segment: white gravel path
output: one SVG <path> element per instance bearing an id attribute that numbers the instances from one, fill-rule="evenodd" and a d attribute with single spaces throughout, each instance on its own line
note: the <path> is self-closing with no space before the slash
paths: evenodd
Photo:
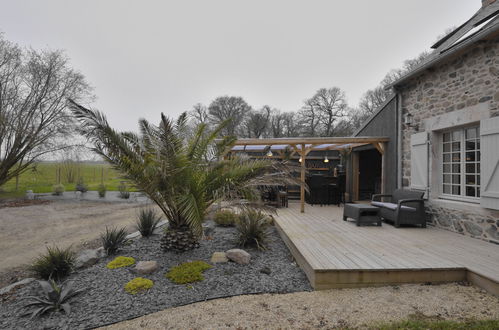
<path id="1" fill-rule="evenodd" d="M 105 329 L 277 329 L 297 328 L 302 329 L 343 327 L 357 327 L 362 328 L 381 322 L 397 321 L 414 317 L 463 321 L 470 319 L 499 319 L 499 299 L 476 287 L 453 283 L 440 285 L 421 285 L 417 284 L 372 288 L 348 289 L 295 293 L 278 295 L 272 294 L 241 296 L 198 303 L 170 309 L 144 316 L 136 319 L 115 324 Z"/>

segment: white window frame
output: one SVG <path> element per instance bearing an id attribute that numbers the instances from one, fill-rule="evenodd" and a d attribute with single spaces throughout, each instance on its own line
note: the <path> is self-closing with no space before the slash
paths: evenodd
<path id="1" fill-rule="evenodd" d="M 480 203 L 480 197 L 465 196 L 466 188 L 466 164 L 465 160 L 466 152 L 466 143 L 465 130 L 471 128 L 477 128 L 477 137 L 480 141 L 479 123 L 472 123 L 474 124 L 458 127 L 451 127 L 439 132 L 438 145 L 438 176 L 439 178 L 438 182 L 439 188 L 438 187 L 439 194 L 438 198 L 448 200 L 453 200 L 478 204 Z M 443 162 L 444 158 L 443 143 L 443 137 L 445 133 L 451 133 L 456 131 L 461 131 L 460 166 L 461 164 L 460 183 L 461 195 L 445 194 L 443 190 L 444 181 L 443 183 Z M 480 161 L 475 163 L 480 168 L 481 156 Z M 475 186 L 480 187 L 481 181 L 480 179 L 480 184 Z M 452 175 L 451 180 L 452 182 Z"/>

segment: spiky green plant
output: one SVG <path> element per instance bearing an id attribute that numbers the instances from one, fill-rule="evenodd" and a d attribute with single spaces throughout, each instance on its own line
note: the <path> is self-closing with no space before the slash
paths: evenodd
<path id="1" fill-rule="evenodd" d="M 238 220 L 236 224 L 236 228 L 238 232 L 238 236 L 237 241 L 238 245 L 245 247 L 248 246 L 252 246 L 256 247 L 261 250 L 265 250 L 268 237 L 269 216 L 265 214 L 260 211 L 251 210 L 247 210 L 240 215 Z"/>
<path id="2" fill-rule="evenodd" d="M 75 262 L 75 254 L 72 250 L 71 247 L 64 249 L 55 246 L 53 247 L 47 247 L 47 252 L 36 259 L 30 268 L 38 277 L 48 280 L 50 278 L 58 280 L 68 275 L 71 271 Z"/>
<path id="3" fill-rule="evenodd" d="M 93 150 L 123 174 L 124 178 L 145 194 L 159 206 L 169 222 L 168 240 L 176 240 L 174 232 L 178 231 L 186 239 L 185 230 L 191 231 L 196 241 L 202 236 L 202 223 L 209 207 L 213 204 L 224 200 L 235 204 L 243 199 L 247 201 L 245 205 L 259 205 L 260 195 L 257 186 L 268 184 L 298 184 L 290 174 L 286 166 L 269 160 L 258 160 L 233 156 L 225 157 L 235 143 L 235 137 L 225 137 L 218 139 L 220 132 L 227 123 L 223 123 L 210 131 L 206 124 L 199 124 L 189 138 L 187 132 L 187 114 L 183 114 L 175 121 L 169 119 L 162 114 L 160 124 L 156 126 L 143 119 L 139 121 L 140 134 L 129 132 L 118 132 L 110 127 L 103 113 L 85 108 L 70 100 L 69 105 L 75 115 L 82 123 L 81 130 L 94 144 Z M 198 246 L 192 242 L 187 244 L 184 239 L 179 251 L 184 251 L 186 246 Z M 165 248 L 175 248 L 174 244 L 166 241 Z"/>
<path id="4" fill-rule="evenodd" d="M 151 208 L 141 208 L 139 212 L 137 221 L 135 225 L 136 229 L 141 233 L 142 237 L 147 237 L 151 236 L 161 220 L 161 216 L 157 214 L 155 210 Z"/>
<path id="5" fill-rule="evenodd" d="M 58 311 L 63 310 L 66 314 L 70 314 L 71 310 L 69 299 L 83 292 L 85 290 L 73 290 L 73 282 L 64 282 L 59 285 L 52 279 L 48 281 L 38 281 L 41 288 L 41 294 L 37 296 L 29 296 L 25 298 L 29 301 L 24 307 L 27 309 L 36 308 L 32 311 L 28 312 L 27 315 L 31 313 L 31 318 L 42 315 L 50 311 Z"/>
<path id="6" fill-rule="evenodd" d="M 127 234 L 126 228 L 119 228 L 121 229 L 116 228 L 110 229 L 106 225 L 106 231 L 101 235 L 101 239 L 103 246 L 104 250 L 106 251 L 107 255 L 111 255 L 116 253 L 117 251 L 127 240 L 126 238 Z"/>

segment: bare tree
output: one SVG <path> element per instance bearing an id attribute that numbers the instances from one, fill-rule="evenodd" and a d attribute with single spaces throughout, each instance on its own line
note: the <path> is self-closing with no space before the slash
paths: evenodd
<path id="1" fill-rule="evenodd" d="M 188 113 L 190 118 L 191 117 L 194 121 L 195 126 L 196 125 L 208 123 L 209 118 L 208 111 L 207 107 L 200 103 L 198 103 L 194 105 L 192 110 Z"/>
<path id="2" fill-rule="evenodd" d="M 347 105 L 345 93 L 339 87 L 334 87 L 330 88 L 322 88 L 318 90 L 311 100 L 316 110 L 321 114 L 320 121 L 323 126 L 323 130 L 322 134 L 325 136 L 331 136 L 333 133 L 334 126 L 337 120 L 346 116 L 346 111 Z"/>
<path id="3" fill-rule="evenodd" d="M 209 106 L 208 109 L 209 119 L 211 123 L 217 125 L 229 119 L 231 121 L 223 128 L 222 134 L 227 135 L 237 135 L 241 123 L 242 123 L 245 116 L 251 109 L 251 108 L 242 97 L 226 96 L 216 98 Z"/>
<path id="4" fill-rule="evenodd" d="M 386 100 L 391 91 L 387 91 L 383 86 L 379 86 L 374 89 L 369 90 L 363 95 L 360 101 L 359 106 L 360 110 L 363 114 L 368 116 L 376 111 Z"/>
<path id="5" fill-rule="evenodd" d="M 244 124 L 246 133 L 246 137 L 251 138 L 260 138 L 266 133 L 269 122 L 269 118 L 272 110 L 269 105 L 264 105 L 259 111 L 252 110 L 247 113 L 245 122 Z"/>
<path id="6" fill-rule="evenodd" d="M 305 103 L 298 113 L 300 124 L 302 127 L 302 135 L 307 136 L 320 136 L 320 131 L 321 113 L 315 106 L 315 103 L 313 99 L 308 99 L 303 102 Z"/>
<path id="7" fill-rule="evenodd" d="M 32 49 L 24 50 L 18 46 L 6 40 L 0 34 L 0 186 L 28 169 L 30 165 L 42 156 L 65 147 L 71 143 L 71 135 L 74 131 L 74 123 L 73 118 L 66 110 L 66 98 L 75 98 L 81 101 L 90 96 L 90 88 L 82 75 L 70 68 L 67 57 L 60 51 L 36 51 Z"/>

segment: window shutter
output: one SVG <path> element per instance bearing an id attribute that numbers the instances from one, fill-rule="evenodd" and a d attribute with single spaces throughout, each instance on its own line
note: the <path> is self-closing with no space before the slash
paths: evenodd
<path id="1" fill-rule="evenodd" d="M 411 188 L 418 190 L 423 190 L 427 193 L 428 185 L 428 132 L 423 132 L 411 135 Z"/>
<path id="2" fill-rule="evenodd" d="M 480 203 L 482 207 L 486 208 L 499 210 L 499 117 L 495 117 L 480 121 L 480 127 L 481 161 L 480 167 L 481 171 L 481 194 Z"/>

